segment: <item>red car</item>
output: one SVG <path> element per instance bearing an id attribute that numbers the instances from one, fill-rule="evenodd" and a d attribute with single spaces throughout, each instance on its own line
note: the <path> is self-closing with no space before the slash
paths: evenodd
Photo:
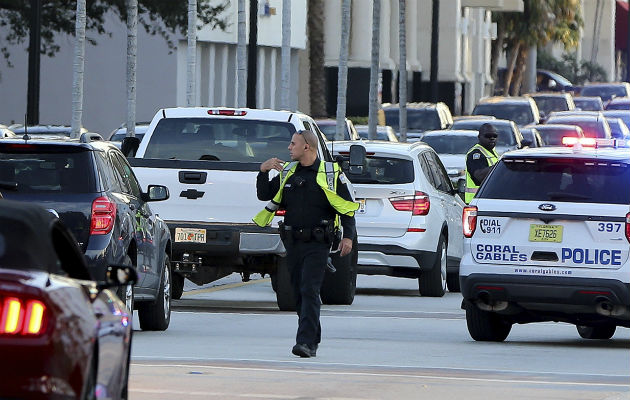
<path id="1" fill-rule="evenodd" d="M 38 206 L 2 199 L 0 203 L 0 353 L 3 361 L 0 365 L 0 398 L 41 399 L 94 399 L 99 398 L 126 399 L 132 333 L 130 315 L 124 305 L 108 287 L 132 284 L 138 278 L 133 267 L 109 266 L 105 283 L 92 281 L 86 266 L 85 258 L 69 230 L 50 212 Z"/>

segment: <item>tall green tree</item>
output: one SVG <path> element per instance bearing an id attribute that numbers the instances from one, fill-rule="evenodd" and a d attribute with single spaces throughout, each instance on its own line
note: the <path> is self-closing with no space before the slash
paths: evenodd
<path id="1" fill-rule="evenodd" d="M 175 46 L 172 38 L 173 34 L 186 35 L 188 20 L 187 1 L 163 0 L 138 0 L 138 23 L 150 34 L 162 36 L 172 50 Z M 56 41 L 58 34 L 74 35 L 77 0 L 42 0 L 41 52 L 49 56 L 54 56 L 60 48 Z M 22 0 L 0 0 L 0 53 L 10 62 L 8 46 L 23 43 L 29 38 L 30 2 Z M 86 26 L 87 34 L 86 41 L 91 44 L 98 44 L 97 35 L 110 34 L 104 27 L 106 14 L 111 11 L 123 21 L 127 19 L 126 0 L 86 0 Z M 225 29 L 227 22 L 220 14 L 229 6 L 229 0 L 224 1 L 218 5 L 213 5 L 210 0 L 198 0 L 198 18 L 200 24 Z"/>
<path id="2" fill-rule="evenodd" d="M 532 46 L 543 46 L 550 42 L 557 42 L 563 44 L 566 50 L 577 47 L 579 40 L 579 28 L 584 25 L 580 10 L 580 0 L 524 0 L 524 12 L 495 13 L 492 18 L 497 24 L 497 39 L 493 44 L 491 69 L 496 82 L 496 66 L 502 51 L 507 54 L 508 61 L 504 83 L 504 93 L 517 94 L 520 90 L 525 62 L 528 56 L 528 49 Z"/>

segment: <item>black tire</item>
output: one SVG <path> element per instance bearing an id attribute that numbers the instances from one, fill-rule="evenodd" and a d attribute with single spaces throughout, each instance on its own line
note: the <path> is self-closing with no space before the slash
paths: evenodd
<path id="1" fill-rule="evenodd" d="M 92 357 L 90 364 L 90 368 L 83 387 L 81 398 L 81 400 L 96 400 L 97 372 L 98 374 L 98 361 L 97 352 L 95 351 Z"/>
<path id="2" fill-rule="evenodd" d="M 180 299 L 183 293 L 184 283 L 184 281 L 185 277 L 179 273 L 173 272 L 172 275 L 172 283 L 171 287 L 172 299 Z"/>
<path id="3" fill-rule="evenodd" d="M 467 303 L 466 308 L 466 320 L 469 333 L 474 340 L 479 341 L 488 341 L 501 342 L 505 340 L 509 334 L 512 326 L 512 324 L 498 314 L 481 310 L 475 305 L 471 303 Z"/>
<path id="4" fill-rule="evenodd" d="M 138 308 L 138 315 L 140 323 L 141 330 L 158 331 L 163 331 L 167 329 L 170 323 L 171 307 L 171 279 L 170 260 L 168 255 L 164 255 L 165 259 L 160 281 L 158 292 L 155 301 L 147 304 L 141 304 Z"/>
<path id="5" fill-rule="evenodd" d="M 577 325 L 576 327 L 579 334 L 582 338 L 587 339 L 601 339 L 603 340 L 612 338 L 616 330 L 616 326 L 614 325 L 591 326 Z"/>
<path id="6" fill-rule="evenodd" d="M 448 290 L 449 292 L 453 293 L 457 293 L 461 291 L 459 277 L 459 273 L 457 272 L 455 273 L 447 273 L 447 277 L 446 279 Z"/>
<path id="7" fill-rule="evenodd" d="M 275 281 L 275 289 L 278 307 L 280 311 L 296 311 L 296 303 L 292 285 L 291 283 L 290 274 L 287 263 L 287 258 L 278 256 L 276 259 L 276 270 L 272 277 L 272 281 Z"/>
<path id="8" fill-rule="evenodd" d="M 134 285 L 123 285 L 125 286 L 120 286 L 116 289 L 116 293 L 119 298 L 125 305 L 129 311 L 130 321 L 133 319 L 133 313 L 135 305 L 134 302 L 134 293 L 135 295 Z M 129 255 L 126 255 L 124 261 L 124 265 L 135 267 Z"/>
<path id="9" fill-rule="evenodd" d="M 423 271 L 418 279 L 419 283 L 419 292 L 421 296 L 436 297 L 441 297 L 445 294 L 447 282 L 446 264 L 447 256 L 447 243 L 444 236 L 440 235 L 436 252 L 436 256 L 433 267 L 429 270 Z"/>
<path id="10" fill-rule="evenodd" d="M 358 243 L 355 237 L 351 253 L 344 257 L 340 257 L 338 252 L 331 257 L 333 264 L 337 271 L 333 273 L 326 268 L 324 280 L 321 289 L 320 296 L 323 303 L 330 305 L 351 305 L 354 299 L 356 290 L 358 251 Z"/>

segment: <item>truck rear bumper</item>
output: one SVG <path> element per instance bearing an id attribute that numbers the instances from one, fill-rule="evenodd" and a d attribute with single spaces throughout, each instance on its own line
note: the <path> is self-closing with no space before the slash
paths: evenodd
<path id="1" fill-rule="evenodd" d="M 176 221 L 166 221 L 173 239 L 173 255 L 185 252 L 195 254 L 213 256 L 230 256 L 268 254 L 285 254 L 285 249 L 276 228 L 266 227 L 262 228 L 252 224 L 211 224 Z M 183 241 L 181 235 L 176 234 L 178 228 L 185 229 L 203 230 L 204 234 L 203 242 Z"/>

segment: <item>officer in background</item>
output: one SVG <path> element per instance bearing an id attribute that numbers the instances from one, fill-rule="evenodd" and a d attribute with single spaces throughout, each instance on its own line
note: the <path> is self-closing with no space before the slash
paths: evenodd
<path id="1" fill-rule="evenodd" d="M 286 210 L 284 222 L 280 224 L 280 234 L 287 252 L 287 261 L 295 298 L 298 318 L 298 328 L 292 353 L 301 357 L 315 357 L 321 338 L 320 313 L 320 291 L 324 278 L 329 253 L 339 224 L 343 227 L 343 237 L 339 242 L 340 256 L 347 256 L 352 250 L 353 240 L 356 234 L 354 215 L 359 205 L 353 201 L 346 185 L 346 180 L 337 163 L 321 161 L 318 157 L 318 138 L 311 130 L 294 133 L 288 148 L 293 161 L 287 163 L 277 158 L 272 158 L 262 163 L 257 178 L 257 195 L 260 200 L 270 201 L 263 211 L 256 215 L 253 220 L 258 226 L 266 226 L 270 224 L 278 207 Z M 279 171 L 279 175 L 270 180 L 268 172 L 272 169 Z"/>
<path id="2" fill-rule="evenodd" d="M 494 149 L 496 145 L 498 135 L 495 127 L 489 123 L 485 123 L 479 128 L 478 141 L 468 152 L 466 158 L 466 180 L 465 201 L 467 205 L 474 197 L 478 189 L 498 160 L 499 157 Z"/>

